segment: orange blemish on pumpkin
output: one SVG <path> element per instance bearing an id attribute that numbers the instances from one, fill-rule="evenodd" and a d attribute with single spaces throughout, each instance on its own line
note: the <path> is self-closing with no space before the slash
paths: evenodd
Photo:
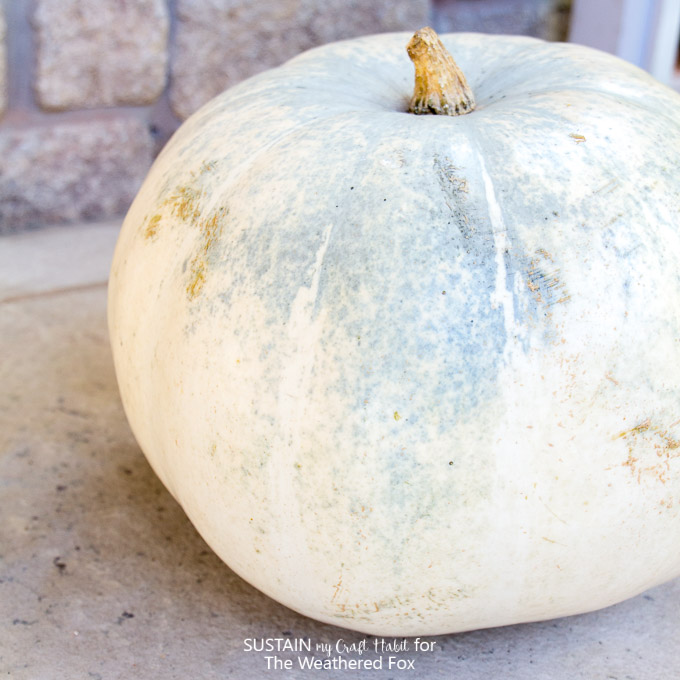
<path id="1" fill-rule="evenodd" d="M 638 484 L 642 482 L 643 477 L 653 477 L 664 485 L 668 480 L 671 461 L 680 458 L 680 440 L 676 439 L 669 434 L 667 429 L 663 429 L 653 423 L 648 419 L 634 427 L 619 433 L 613 439 L 623 439 L 627 442 L 628 457 L 621 465 L 630 469 L 632 474 L 636 477 Z M 656 461 L 647 454 L 643 463 L 639 454 L 635 456 L 634 451 L 644 446 L 651 447 L 656 454 Z"/>
<path id="2" fill-rule="evenodd" d="M 203 196 L 203 192 L 195 187 L 190 185 L 186 185 L 177 188 L 173 194 L 161 205 L 164 206 L 169 206 L 171 214 L 180 218 L 181 220 L 195 223 L 200 216 L 200 202 Z"/>
<path id="3" fill-rule="evenodd" d="M 144 228 L 145 239 L 154 239 L 158 234 L 159 226 L 164 213 L 200 230 L 200 240 L 198 250 L 191 259 L 189 265 L 189 280 L 185 289 L 189 299 L 193 300 L 201 293 L 206 281 L 210 251 L 219 243 L 223 229 L 223 221 L 229 211 L 223 206 L 204 215 L 204 202 L 207 194 L 203 186 L 203 176 L 216 168 L 216 162 L 203 162 L 199 169 L 189 173 L 189 181 L 176 187 L 158 206 L 158 212 L 146 221 Z"/>
<path id="4" fill-rule="evenodd" d="M 175 188 L 159 205 L 159 213 L 155 214 L 146 224 L 145 233 L 147 237 L 156 236 L 158 224 L 161 219 L 161 213 L 165 211 L 172 215 L 189 222 L 194 223 L 199 219 L 201 212 L 201 199 L 205 196 L 200 184 L 200 177 L 208 171 L 214 169 L 215 164 L 204 162 L 198 172 L 190 172 L 190 181 Z"/>
<path id="5" fill-rule="evenodd" d="M 335 590 L 331 599 L 332 603 L 336 598 L 339 593 L 340 590 L 342 585 L 342 572 L 336 585 L 334 586 Z M 344 611 L 344 605 L 341 605 L 343 609 Z"/>
<path id="6" fill-rule="evenodd" d="M 638 433 L 647 431 L 651 427 L 651 422 L 649 418 L 642 423 L 634 427 L 624 431 L 618 434 L 616 438 L 622 438 L 634 433 Z"/>
<path id="7" fill-rule="evenodd" d="M 195 299 L 201 291 L 205 283 L 207 266 L 207 259 L 211 250 L 221 237 L 223 224 L 222 219 L 228 212 L 223 206 L 199 224 L 202 235 L 202 246 L 200 251 L 193 258 L 190 265 L 190 281 L 186 289 L 190 300 Z"/>
<path id="8" fill-rule="evenodd" d="M 161 214 L 157 214 L 152 217 L 148 221 L 144 232 L 144 236 L 146 239 L 150 239 L 154 238 L 157 234 L 158 228 L 161 218 Z"/>
<path id="9" fill-rule="evenodd" d="M 214 161 L 209 161 L 211 162 L 204 161 L 201 166 L 200 171 L 199 169 L 199 174 L 203 174 L 210 171 L 214 170 L 216 166 L 216 162 Z"/>
<path id="10" fill-rule="evenodd" d="M 205 282 L 205 270 L 203 265 L 192 262 L 192 278 L 189 284 L 187 285 L 186 290 L 190 300 L 195 299 L 201 291 Z"/>

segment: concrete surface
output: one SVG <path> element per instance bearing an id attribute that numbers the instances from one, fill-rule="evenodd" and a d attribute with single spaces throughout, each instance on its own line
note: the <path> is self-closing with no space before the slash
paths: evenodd
<path id="1" fill-rule="evenodd" d="M 88 678 L 197 679 L 303 678 L 319 676 L 319 671 L 300 669 L 303 660 L 337 658 L 336 645 L 368 646 L 367 653 L 349 652 L 341 656 L 346 661 L 383 661 L 382 669 L 321 671 L 328 678 L 451 678 L 455 680 L 499 679 L 680 680 L 680 579 L 603 611 L 559 620 L 431 638 L 432 650 L 415 652 L 415 640 L 397 641 L 397 651 L 373 651 L 376 644 L 396 643 L 316 623 L 275 603 L 242 581 L 210 551 L 149 467 L 130 433 L 118 396 L 106 331 L 106 279 L 118 223 L 96 225 L 45 230 L 0 238 L 0 676 L 19 680 Z M 271 637 L 271 645 L 310 646 L 311 651 L 247 651 Z M 278 668 L 267 670 L 268 657 L 278 657 Z M 387 668 L 390 657 L 399 662 L 403 670 Z M 330 645 L 331 654 L 328 658 L 317 646 Z"/>

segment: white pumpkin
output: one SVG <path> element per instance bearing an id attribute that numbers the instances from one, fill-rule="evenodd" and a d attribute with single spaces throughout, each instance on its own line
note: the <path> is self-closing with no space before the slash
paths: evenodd
<path id="1" fill-rule="evenodd" d="M 410 36 L 390 33 L 319 47 L 223 93 L 186 121 L 159 156 L 124 222 L 110 277 L 109 322 L 117 375 L 127 416 L 144 454 L 210 546 L 242 577 L 284 605 L 322 621 L 379 635 L 437 634 L 563 616 L 607 606 L 680 574 L 680 97 L 630 65 L 591 49 L 524 38 L 463 34 L 442 36 L 473 89 L 478 108 L 460 117 L 407 114 L 414 72 L 404 48 Z"/>

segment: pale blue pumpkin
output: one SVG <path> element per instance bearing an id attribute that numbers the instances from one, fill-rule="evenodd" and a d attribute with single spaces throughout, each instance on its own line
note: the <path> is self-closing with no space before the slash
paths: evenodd
<path id="1" fill-rule="evenodd" d="M 474 91 L 478 108 L 463 116 L 416 116 L 406 112 L 414 81 L 403 33 L 326 45 L 229 89 L 185 122 L 159 156 L 124 222 L 111 273 L 109 323 L 118 379 L 129 423 L 152 466 L 211 547 L 242 577 L 278 601 L 318 620 L 381 635 L 436 634 L 574 614 L 612 604 L 680 574 L 680 121 L 680 97 L 631 65 L 590 49 L 523 38 L 464 34 L 442 36 Z"/>

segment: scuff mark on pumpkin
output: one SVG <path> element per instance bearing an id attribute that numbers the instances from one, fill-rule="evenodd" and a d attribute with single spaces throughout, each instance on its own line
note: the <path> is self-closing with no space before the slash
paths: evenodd
<path id="1" fill-rule="evenodd" d="M 542 536 L 541 539 L 552 544 L 557 545 L 564 547 L 568 547 L 566 544 L 556 540 L 550 538 L 546 536 Z"/>
<path id="2" fill-rule="evenodd" d="M 548 306 L 568 302 L 571 297 L 564 284 L 559 277 L 560 271 L 558 267 L 551 272 L 546 271 L 546 262 L 554 263 L 554 261 L 551 255 L 543 249 L 537 249 L 536 256 L 531 260 L 527 274 L 527 286 L 534 295 L 536 302 Z"/>
<path id="3" fill-rule="evenodd" d="M 541 496 L 538 496 L 538 499 L 547 510 L 557 519 L 562 523 L 568 526 L 568 523 L 562 518 L 549 506 L 547 504 L 542 498 Z"/>
<path id="4" fill-rule="evenodd" d="M 456 221 L 459 229 L 464 238 L 471 238 L 475 228 L 470 225 L 470 221 L 463 209 L 469 191 L 467 179 L 458 175 L 461 168 L 454 165 L 450 158 L 442 158 L 436 153 L 433 158 L 433 163 L 439 185 L 444 196 L 444 202 Z"/>
<path id="5" fill-rule="evenodd" d="M 577 144 L 584 143 L 586 140 L 585 136 L 575 133 L 570 133 L 569 136 L 573 139 L 574 139 Z"/>
<path id="6" fill-rule="evenodd" d="M 616 176 L 604 185 L 594 191 L 593 190 L 593 194 L 599 194 L 603 192 L 605 193 L 609 193 L 620 187 L 620 181 Z"/>

